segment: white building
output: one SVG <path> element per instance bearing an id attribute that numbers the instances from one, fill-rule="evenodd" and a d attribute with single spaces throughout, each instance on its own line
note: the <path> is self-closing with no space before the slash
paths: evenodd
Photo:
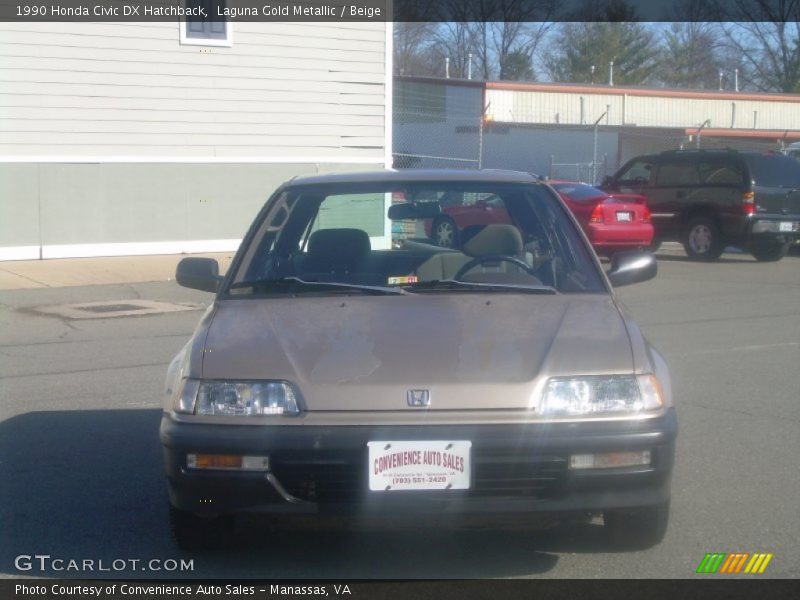
<path id="1" fill-rule="evenodd" d="M 220 251 L 234 250 L 255 214 L 275 186 L 294 176 L 319 172 L 381 168 L 391 162 L 391 23 L 302 23 L 230 22 L 193 30 L 178 21 L 141 23 L 0 23 L 0 260 L 84 256 Z"/>

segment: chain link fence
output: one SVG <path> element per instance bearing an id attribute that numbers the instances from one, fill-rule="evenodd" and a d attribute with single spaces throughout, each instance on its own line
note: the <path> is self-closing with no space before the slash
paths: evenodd
<path id="1" fill-rule="evenodd" d="M 394 103 L 394 167 L 399 168 L 456 168 L 471 169 L 484 168 L 517 170 L 557 179 L 577 180 L 597 184 L 633 157 L 667 150 L 705 148 L 729 148 L 743 150 L 779 150 L 779 144 L 775 141 L 713 136 L 700 134 L 687 135 L 686 130 L 674 128 L 643 128 L 597 124 L 565 124 L 507 123 L 485 120 L 484 114 L 491 115 L 491 107 L 484 108 L 482 89 L 478 86 L 458 84 L 448 85 L 402 81 L 396 85 Z"/>
<path id="2" fill-rule="evenodd" d="M 483 92 L 481 86 L 469 85 L 443 85 L 414 81 L 396 81 L 394 86 L 393 129 L 393 151 L 395 168 L 481 168 L 481 147 L 483 103 Z"/>

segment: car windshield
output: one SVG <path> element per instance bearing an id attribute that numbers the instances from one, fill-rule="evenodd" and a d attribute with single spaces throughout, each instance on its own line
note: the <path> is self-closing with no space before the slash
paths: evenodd
<path id="1" fill-rule="evenodd" d="M 555 196 L 543 184 L 430 183 L 404 184 L 372 183 L 293 185 L 273 197 L 246 239 L 234 265 L 234 274 L 223 294 L 234 296 L 318 294 L 408 295 L 401 292 L 434 294 L 531 292 L 540 293 L 599 293 L 608 292 L 593 256 Z"/>

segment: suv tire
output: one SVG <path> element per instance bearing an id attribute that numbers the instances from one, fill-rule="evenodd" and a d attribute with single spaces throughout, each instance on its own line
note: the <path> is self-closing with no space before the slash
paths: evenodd
<path id="1" fill-rule="evenodd" d="M 751 252 L 758 261 L 765 262 L 772 262 L 781 260 L 788 252 L 790 247 L 790 243 L 783 243 L 776 241 L 771 242 L 761 243 L 754 243 L 751 248 Z"/>
<path id="2" fill-rule="evenodd" d="M 608 511 L 604 513 L 604 525 L 608 539 L 615 548 L 627 550 L 640 550 L 652 547 L 660 543 L 665 536 L 669 520 L 669 500 L 663 504 L 652 507 L 624 510 Z"/>
<path id="3" fill-rule="evenodd" d="M 725 246 L 722 240 L 719 228 L 712 218 L 704 217 L 696 217 L 689 220 L 684 230 L 683 243 L 686 252 L 689 257 L 694 260 L 711 261 L 718 259 L 724 251 Z"/>
<path id="4" fill-rule="evenodd" d="M 189 512 L 176 508 L 170 504 L 169 509 L 169 523 L 172 536 L 179 549 L 186 551 L 209 550 L 223 547 L 231 540 L 234 528 L 234 516 L 201 517 Z"/>

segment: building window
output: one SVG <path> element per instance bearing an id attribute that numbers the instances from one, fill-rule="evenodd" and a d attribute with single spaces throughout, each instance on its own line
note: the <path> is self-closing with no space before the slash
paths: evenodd
<path id="1" fill-rule="evenodd" d="M 218 16 L 218 8 L 225 8 L 226 0 L 186 0 L 187 7 L 203 7 L 209 19 L 187 17 L 185 21 L 180 23 L 180 44 L 214 46 L 232 46 L 232 24 L 223 18 Z"/>

